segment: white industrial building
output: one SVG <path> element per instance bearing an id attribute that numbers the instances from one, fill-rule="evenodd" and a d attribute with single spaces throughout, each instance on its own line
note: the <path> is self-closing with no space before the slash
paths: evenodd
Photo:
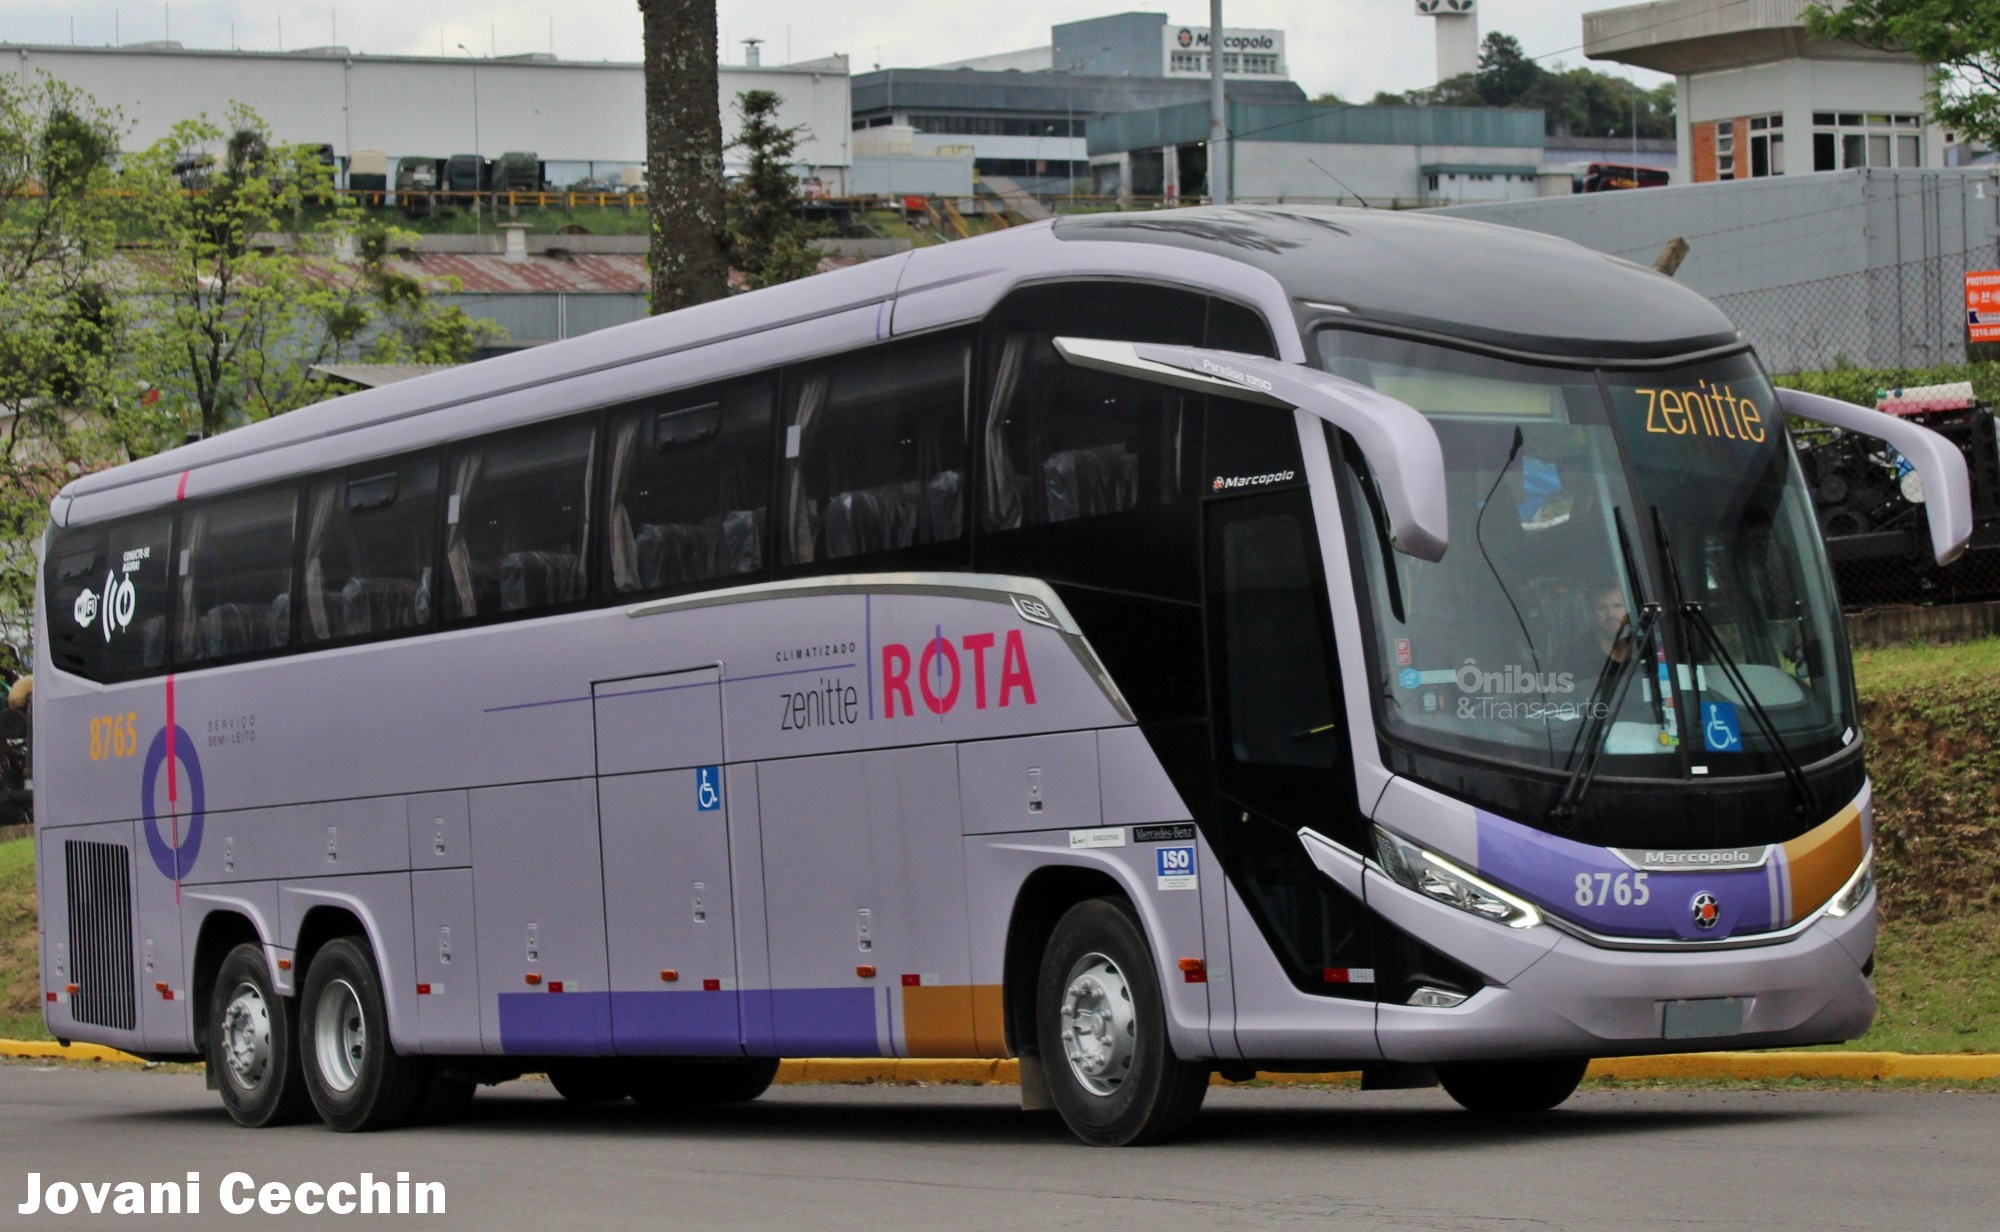
<path id="1" fill-rule="evenodd" d="M 343 161 L 355 150 L 384 150 L 392 163 L 404 156 L 434 158 L 475 153 L 490 160 L 508 151 L 534 151 L 547 165 L 547 179 L 558 186 L 589 178 L 613 179 L 620 170 L 645 164 L 644 73 L 639 63 L 564 61 L 542 53 L 497 58 L 369 55 L 334 46 L 279 53 L 184 48 L 175 42 L 112 47 L 0 45 L 0 71 L 27 78 L 39 71 L 83 89 L 101 104 L 121 110 L 129 126 L 121 145 L 128 151 L 147 147 L 179 121 L 204 113 L 219 123 L 235 101 L 253 107 L 282 143 L 327 143 Z M 846 192 L 851 122 L 849 68 L 845 56 L 787 65 L 721 65 L 720 85 L 725 143 L 735 135 L 737 95 L 755 89 L 775 91 L 783 100 L 778 123 L 805 128 L 797 155 L 799 168 L 835 196 Z"/>

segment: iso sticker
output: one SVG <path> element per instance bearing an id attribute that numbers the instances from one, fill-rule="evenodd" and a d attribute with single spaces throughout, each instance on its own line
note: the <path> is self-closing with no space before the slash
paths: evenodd
<path id="1" fill-rule="evenodd" d="M 1197 889 L 1198 883 L 1195 848 L 1190 846 L 1164 846 L 1156 849 L 1157 888 L 1162 891 Z"/>

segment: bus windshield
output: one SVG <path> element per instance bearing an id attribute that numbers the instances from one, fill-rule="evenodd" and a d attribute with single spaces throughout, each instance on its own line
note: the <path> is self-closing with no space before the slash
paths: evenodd
<path id="1" fill-rule="evenodd" d="M 1741 777 L 1825 758 L 1853 741 L 1850 694 L 1830 575 L 1771 389 L 1748 354 L 1663 370 L 1604 372 L 1518 363 L 1354 331 L 1326 330 L 1318 340 L 1325 369 L 1399 398 L 1426 414 L 1439 434 L 1447 469 L 1451 547 L 1436 564 L 1391 552 L 1367 520 L 1377 501 L 1364 475 L 1348 472 L 1360 525 L 1350 528 L 1366 577 L 1386 733 L 1431 749 L 1565 772 L 1594 745 L 1602 777 Z"/>

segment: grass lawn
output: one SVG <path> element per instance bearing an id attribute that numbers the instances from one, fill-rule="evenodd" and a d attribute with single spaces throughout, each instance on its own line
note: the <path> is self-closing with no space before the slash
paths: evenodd
<path id="1" fill-rule="evenodd" d="M 38 1002 L 40 980 L 32 840 L 24 838 L 0 842 L 0 1038 L 47 1039 Z"/>

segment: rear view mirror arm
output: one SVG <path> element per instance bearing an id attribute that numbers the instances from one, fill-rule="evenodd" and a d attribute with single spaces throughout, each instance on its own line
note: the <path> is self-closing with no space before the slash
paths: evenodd
<path id="1" fill-rule="evenodd" d="M 1442 450 L 1435 431 L 1419 410 L 1364 385 L 1315 369 L 1271 359 L 1189 347 L 1058 337 L 1053 345 L 1071 364 L 1179 388 L 1269 406 L 1302 409 L 1349 434 L 1359 445 L 1377 481 L 1388 519 L 1391 543 L 1396 550 L 1427 561 L 1440 560 L 1448 546 L 1446 486 Z"/>

